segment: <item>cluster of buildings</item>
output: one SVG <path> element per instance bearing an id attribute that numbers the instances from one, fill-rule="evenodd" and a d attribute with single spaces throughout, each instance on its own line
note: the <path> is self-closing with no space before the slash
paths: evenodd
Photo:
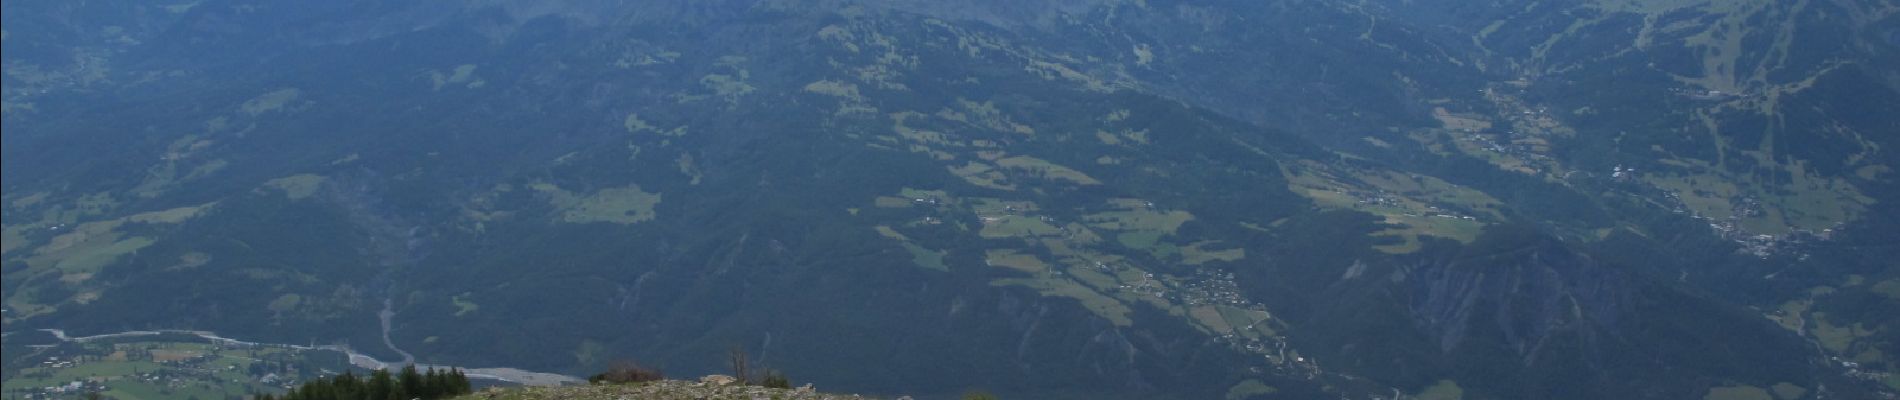
<path id="1" fill-rule="evenodd" d="M 1181 285 L 1181 301 L 1188 306 L 1203 305 L 1223 305 L 1247 309 L 1259 308 L 1242 295 L 1232 273 L 1215 272 L 1203 270 L 1196 273 L 1193 277 Z"/>
<path id="2" fill-rule="evenodd" d="M 1736 251 L 1762 258 L 1766 258 L 1782 252 L 1784 248 L 1807 242 L 1831 240 L 1835 229 L 1823 229 L 1818 232 L 1802 229 L 1783 234 L 1759 234 L 1749 232 L 1738 226 L 1739 216 L 1719 220 L 1699 215 L 1695 217 L 1705 220 L 1713 231 L 1723 238 L 1737 243 L 1741 247 Z"/>
<path id="3" fill-rule="evenodd" d="M 1834 356 L 1829 359 L 1847 371 L 1843 374 L 1851 378 L 1866 380 L 1878 383 L 1893 377 L 1893 373 L 1882 371 L 1863 370 L 1861 364 L 1853 361 L 1844 360 L 1838 356 Z"/>
<path id="4" fill-rule="evenodd" d="M 18 391 L 9 390 L 10 397 L 17 394 L 20 399 L 44 399 L 65 398 L 80 394 L 98 392 L 102 392 L 108 389 L 105 385 L 96 382 L 75 380 L 62 385 L 26 389 Z"/>
<path id="5" fill-rule="evenodd" d="M 1641 185 L 1647 192 L 1637 194 L 1663 198 L 1674 214 L 1687 214 L 1706 223 L 1717 236 L 1739 244 L 1738 252 L 1764 258 L 1781 253 L 1785 248 L 1801 243 L 1832 240 L 1834 228 L 1827 228 L 1816 231 L 1808 229 L 1797 229 L 1784 234 L 1766 234 L 1751 232 L 1740 226 L 1743 219 L 1760 217 L 1767 214 L 1766 205 L 1756 198 L 1749 196 L 1725 199 L 1730 205 L 1729 216 L 1722 218 L 1706 216 L 1689 209 L 1681 194 L 1652 185 Z M 1716 195 L 1705 191 L 1695 191 L 1693 195 L 1707 197 Z M 1629 173 L 1635 169 L 1624 169 Z"/>
<path id="6" fill-rule="evenodd" d="M 238 348 L 230 345 L 220 345 L 205 351 L 178 352 L 154 355 L 154 350 L 163 351 L 149 344 L 116 344 L 106 351 L 116 353 L 109 357 L 98 354 L 88 354 L 65 356 L 49 356 L 32 368 L 22 372 L 23 376 L 41 379 L 49 379 L 60 376 L 59 370 L 69 369 L 102 362 L 116 362 L 123 353 L 127 359 L 149 361 L 165 366 L 157 369 L 133 370 L 122 375 L 104 376 L 96 375 L 54 386 L 22 388 L 6 388 L 5 399 L 43 399 L 68 398 L 109 391 L 118 385 L 135 384 L 174 390 L 199 386 L 228 384 L 233 374 L 257 378 L 263 385 L 288 389 L 300 383 L 296 378 L 296 366 L 292 364 L 283 365 L 286 375 L 278 375 L 276 367 L 265 368 L 261 360 L 248 370 L 236 365 L 218 365 L 221 358 L 217 351 Z M 95 373 L 81 371 L 64 375 L 90 375 Z"/>
<path id="7" fill-rule="evenodd" d="M 63 360 L 56 356 L 54 357 L 48 357 L 46 360 L 39 363 L 39 367 L 49 369 L 57 369 L 70 368 L 76 365 L 77 360 L 73 359 Z"/>

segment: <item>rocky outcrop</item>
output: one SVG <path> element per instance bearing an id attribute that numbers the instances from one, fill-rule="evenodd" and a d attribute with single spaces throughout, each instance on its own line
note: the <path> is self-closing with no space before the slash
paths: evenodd
<path id="1" fill-rule="evenodd" d="M 1615 329 L 1630 297 L 1630 277 L 1624 272 L 1603 266 L 1586 255 L 1575 252 L 1554 239 L 1536 239 L 1521 246 L 1476 254 L 1469 250 L 1445 260 L 1435 261 L 1414 271 L 1415 298 L 1410 310 L 1416 323 L 1436 341 L 1441 351 L 1454 352 L 1471 336 L 1499 337 L 1528 364 L 1556 333 L 1565 331 L 1588 332 L 1594 329 Z M 1589 334 L 1577 336 L 1588 342 L 1576 344 L 1588 349 L 1596 346 Z M 1489 250 L 1493 247 L 1473 246 Z"/>

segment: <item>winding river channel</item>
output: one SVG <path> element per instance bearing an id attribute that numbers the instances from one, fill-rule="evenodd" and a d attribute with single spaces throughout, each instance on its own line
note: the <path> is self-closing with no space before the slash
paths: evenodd
<path id="1" fill-rule="evenodd" d="M 82 343 L 96 340 L 168 334 L 196 336 L 217 343 L 236 345 L 269 346 L 305 350 L 334 351 L 346 354 L 352 365 L 368 369 L 398 368 L 412 360 L 406 352 L 404 362 L 385 362 L 343 346 L 331 345 L 316 346 L 251 342 L 218 336 L 215 332 L 186 330 L 143 330 L 77 337 L 69 337 L 63 329 L 41 329 L 61 341 Z M 434 364 L 415 364 L 417 368 L 434 368 L 439 369 L 458 368 L 472 379 L 486 379 L 533 386 L 554 386 L 582 382 L 579 378 L 560 374 L 528 371 L 514 368 L 471 368 Z"/>

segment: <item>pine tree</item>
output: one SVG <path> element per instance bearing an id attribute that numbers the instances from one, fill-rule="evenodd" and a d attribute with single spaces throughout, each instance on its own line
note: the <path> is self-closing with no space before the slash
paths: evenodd
<path id="1" fill-rule="evenodd" d="M 466 375 L 458 369 L 451 369 L 451 378 L 452 388 L 455 389 L 453 394 L 458 395 L 472 393 L 472 386 Z"/>
<path id="2" fill-rule="evenodd" d="M 374 370 L 367 379 L 359 377 L 350 372 L 330 378 L 318 378 L 291 390 L 281 397 L 265 394 L 252 397 L 256 400 L 407 400 L 416 398 L 435 400 L 472 392 L 465 376 L 458 369 L 438 370 L 432 367 L 425 373 L 417 373 L 414 367 L 409 367 L 397 374 L 392 374 L 386 370 Z"/>
<path id="3" fill-rule="evenodd" d="M 422 389 L 423 379 L 413 364 L 404 367 L 400 374 L 400 392 L 403 398 L 408 398 L 421 397 L 423 393 Z"/>
<path id="4" fill-rule="evenodd" d="M 446 373 L 430 367 L 425 374 L 425 397 L 432 398 L 446 397 L 451 394 L 451 390 Z"/>
<path id="5" fill-rule="evenodd" d="M 388 371 L 379 369 L 373 372 L 365 398 L 371 400 L 381 400 L 391 398 L 395 385 L 391 376 Z"/>

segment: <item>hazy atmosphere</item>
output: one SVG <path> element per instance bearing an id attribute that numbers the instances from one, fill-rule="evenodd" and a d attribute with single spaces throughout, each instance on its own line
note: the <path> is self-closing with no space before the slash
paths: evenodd
<path id="1" fill-rule="evenodd" d="M 413 0 L 15 0 L 0 4 L 0 327 L 2 399 L 1157 399 L 1638 399 L 1795 400 L 1900 398 L 1900 96 L 1900 3 L 1895 0 L 830 0 Z"/>

